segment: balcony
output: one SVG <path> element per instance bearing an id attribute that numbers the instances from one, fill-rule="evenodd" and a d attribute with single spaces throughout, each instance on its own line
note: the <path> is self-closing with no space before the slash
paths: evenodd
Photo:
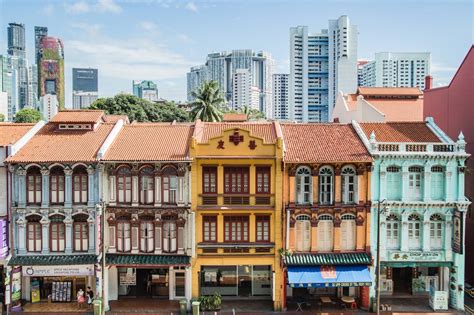
<path id="1" fill-rule="evenodd" d="M 239 206 L 251 206 L 266 207 L 266 208 L 274 206 L 274 194 L 199 194 L 200 202 L 198 208 L 220 207 Z"/>
<path id="2" fill-rule="evenodd" d="M 449 153 L 458 151 L 457 145 L 451 144 L 444 144 L 422 143 L 409 143 L 405 144 L 395 143 L 379 143 L 374 145 L 377 152 L 385 152 L 414 153 L 421 152 L 434 153 L 432 152 L 441 153 Z"/>
<path id="3" fill-rule="evenodd" d="M 224 243 L 201 243 L 197 244 L 198 251 L 198 255 L 233 254 L 241 254 L 260 255 L 265 254 L 274 255 L 275 251 L 275 244 L 271 242 L 267 243 L 250 242 L 244 243 Z"/>

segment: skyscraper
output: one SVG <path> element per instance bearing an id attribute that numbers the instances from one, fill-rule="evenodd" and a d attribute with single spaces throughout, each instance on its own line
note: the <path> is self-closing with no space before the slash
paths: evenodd
<path id="1" fill-rule="evenodd" d="M 252 109 L 260 110 L 259 105 L 260 104 L 259 99 L 260 92 L 258 87 L 252 85 L 252 76 L 249 69 L 236 69 L 233 79 L 232 101 L 231 104 L 232 109 L 237 110 L 242 108 L 246 106 Z"/>
<path id="2" fill-rule="evenodd" d="M 36 107 L 38 99 L 38 69 L 37 64 L 31 64 L 28 68 L 28 101 L 27 106 L 30 107 Z"/>
<path id="3" fill-rule="evenodd" d="M 155 102 L 159 100 L 158 89 L 157 84 L 152 81 L 147 80 L 139 81 L 135 81 L 135 79 L 132 83 L 133 87 L 133 94 L 138 97 L 149 101 Z"/>
<path id="4" fill-rule="evenodd" d="M 192 96 L 192 92 L 197 90 L 202 84 L 203 82 L 207 80 L 207 69 L 206 65 L 201 65 L 193 67 L 192 67 L 188 73 L 187 74 L 187 98 L 188 102 L 192 102 L 195 100 Z"/>
<path id="5" fill-rule="evenodd" d="M 248 70 L 251 77 L 251 82 L 248 93 L 256 93 L 249 90 L 258 90 L 258 110 L 262 111 L 268 118 L 272 118 L 273 114 L 272 83 L 272 77 L 274 65 L 271 55 L 264 51 L 256 52 L 249 50 L 233 50 L 229 52 L 217 52 L 208 54 L 205 67 L 199 66 L 201 68 L 193 67 L 188 75 L 188 96 L 196 87 L 197 80 L 193 82 L 197 77 L 217 81 L 227 103 L 231 107 L 235 107 L 232 105 L 233 99 L 233 92 L 235 89 L 234 79 L 236 78 L 235 74 L 238 69 Z M 206 75 L 202 75 L 205 68 Z M 193 101 L 192 96 L 188 101 Z"/>
<path id="6" fill-rule="evenodd" d="M 40 51 L 38 76 L 39 94 L 40 97 L 48 94 L 56 95 L 59 103 L 59 109 L 64 109 L 65 96 L 64 91 L 64 48 L 61 39 L 53 37 L 42 37 L 40 43 Z"/>
<path id="7" fill-rule="evenodd" d="M 48 36 L 48 28 L 46 27 L 40 26 L 36 26 L 34 27 L 35 39 L 35 61 L 38 65 L 40 48 L 40 43 L 42 38 Z"/>
<path id="8" fill-rule="evenodd" d="M 427 52 L 411 52 L 403 53 L 385 52 L 375 53 L 375 60 L 369 62 L 362 67 L 361 76 L 362 74 L 362 86 L 375 87 L 418 87 L 423 90 L 425 87 L 425 77 L 430 74 L 430 68 L 431 54 Z"/>
<path id="9" fill-rule="evenodd" d="M 281 120 L 287 120 L 289 117 L 288 112 L 289 110 L 288 106 L 289 80 L 289 74 L 278 73 L 280 74 L 273 74 L 273 93 L 274 115 L 274 119 Z"/>
<path id="10" fill-rule="evenodd" d="M 8 43 L 8 54 L 14 56 L 25 58 L 26 54 L 25 52 L 26 48 L 25 43 L 25 28 L 24 24 L 16 23 L 10 23 L 7 29 Z"/>
<path id="11" fill-rule="evenodd" d="M 308 122 L 328 121 L 334 105 L 337 92 L 354 93 L 357 87 L 357 26 L 350 25 L 348 16 L 341 16 L 338 20 L 329 20 L 329 29 L 324 29 L 319 33 L 309 33 L 307 26 L 290 27 L 290 58 L 289 95 L 289 119 L 297 121 Z"/>
<path id="12" fill-rule="evenodd" d="M 73 108 L 78 109 L 88 107 L 96 100 L 98 99 L 98 70 L 89 68 L 72 68 L 73 92 Z"/>

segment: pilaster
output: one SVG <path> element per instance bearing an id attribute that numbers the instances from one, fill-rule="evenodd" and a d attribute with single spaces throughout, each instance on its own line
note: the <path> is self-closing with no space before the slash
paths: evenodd
<path id="1" fill-rule="evenodd" d="M 406 163 L 403 163 L 402 170 L 402 193 L 401 200 L 404 201 L 408 201 L 408 188 L 409 176 L 408 167 Z"/>
<path id="2" fill-rule="evenodd" d="M 430 216 L 429 211 L 425 211 L 424 216 L 423 214 L 422 231 L 422 250 L 425 252 L 430 251 Z"/>
<path id="3" fill-rule="evenodd" d="M 87 206 L 91 208 L 94 207 L 95 200 L 94 199 L 94 194 L 95 190 L 94 179 L 95 169 L 91 166 L 90 165 L 87 169 L 88 177 L 88 201 Z"/>
<path id="4" fill-rule="evenodd" d="M 94 214 L 91 214 L 87 220 L 88 228 L 88 238 L 89 236 L 88 243 L 88 252 L 90 253 L 94 253 L 95 251 L 95 239 L 96 241 L 95 232 L 95 225 Z M 99 222 L 96 224 L 100 224 Z"/>
<path id="5" fill-rule="evenodd" d="M 27 186 L 26 179 L 26 170 L 22 168 L 17 170 L 18 184 L 13 187 L 17 188 L 18 196 L 18 205 L 21 209 L 26 207 L 26 190 Z"/>
<path id="6" fill-rule="evenodd" d="M 453 259 L 452 245 L 452 228 L 453 226 L 452 215 L 449 211 L 445 216 L 445 223 L 444 240 L 445 256 L 447 261 L 449 261 Z"/>
<path id="7" fill-rule="evenodd" d="M 42 249 L 41 253 L 44 254 L 49 254 L 49 229 L 50 221 L 48 218 L 48 211 L 46 210 L 47 211 L 42 210 L 43 217 L 40 221 L 42 228 Z"/>
<path id="8" fill-rule="evenodd" d="M 41 208 L 48 208 L 49 206 L 49 196 L 50 198 L 49 191 L 49 176 L 50 172 L 49 169 L 45 168 L 44 167 L 41 171 L 42 177 L 42 194 L 41 198 L 42 198 Z"/>
<path id="9" fill-rule="evenodd" d="M 423 187 L 423 202 L 427 202 L 431 200 L 431 164 L 428 160 L 428 162 L 426 162 L 424 166 Z"/>
<path id="10" fill-rule="evenodd" d="M 401 251 L 408 251 L 409 247 L 408 242 L 408 215 L 406 214 L 402 214 L 401 219 L 401 240 L 400 238 L 401 246 Z"/>
<path id="11" fill-rule="evenodd" d="M 71 254 L 72 252 L 72 244 L 74 236 L 72 229 L 73 221 L 71 214 L 71 210 L 69 209 L 65 211 L 66 216 L 63 222 L 65 225 L 65 253 L 67 254 Z"/>
<path id="12" fill-rule="evenodd" d="M 70 168 L 66 168 L 64 169 L 65 179 L 65 200 L 64 204 L 65 208 L 71 208 L 72 206 L 72 190 L 73 192 L 72 185 L 72 178 L 73 170 Z"/>

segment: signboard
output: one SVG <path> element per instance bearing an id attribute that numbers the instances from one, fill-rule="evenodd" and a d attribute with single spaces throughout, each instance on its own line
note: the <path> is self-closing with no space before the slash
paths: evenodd
<path id="1" fill-rule="evenodd" d="M 130 285 L 135 286 L 136 284 L 136 273 L 132 272 L 129 272 L 125 273 L 120 273 L 119 278 L 119 284 L 122 285 Z"/>
<path id="2" fill-rule="evenodd" d="M 9 252 L 8 243 L 8 225 L 6 219 L 0 219 L 0 258 L 4 258 L 8 256 Z"/>
<path id="3" fill-rule="evenodd" d="M 31 301 L 32 303 L 39 302 L 40 300 L 40 287 L 39 280 L 37 279 L 33 279 L 31 282 Z"/>
<path id="4" fill-rule="evenodd" d="M 443 310 L 448 310 L 448 292 L 446 291 L 436 291 L 436 279 L 430 279 L 429 294 L 429 302 L 430 306 L 434 311 Z"/>
<path id="5" fill-rule="evenodd" d="M 400 262 L 407 261 L 442 261 L 444 260 L 444 256 L 442 252 L 428 252 L 414 251 L 412 252 L 391 252 L 390 255 L 390 260 L 393 261 L 402 261 Z"/>
<path id="6" fill-rule="evenodd" d="M 453 220 L 453 229 L 452 248 L 453 252 L 460 254 L 464 253 L 463 252 L 463 212 L 456 210 L 454 211 Z"/>
<path id="7" fill-rule="evenodd" d="M 50 276 L 89 276 L 94 275 L 94 265 L 65 265 L 63 266 L 23 266 L 23 276 L 28 276 L 32 277 L 33 276 L 37 277 Z"/>
<path id="8" fill-rule="evenodd" d="M 11 310 L 13 311 L 17 310 L 21 310 L 21 266 L 17 266 L 12 269 L 11 284 Z"/>

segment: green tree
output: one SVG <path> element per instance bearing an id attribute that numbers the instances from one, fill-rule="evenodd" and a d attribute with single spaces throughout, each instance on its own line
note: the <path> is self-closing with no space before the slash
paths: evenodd
<path id="1" fill-rule="evenodd" d="M 242 107 L 240 111 L 247 116 L 247 120 L 254 120 L 265 119 L 265 117 L 264 113 L 256 109 L 253 109 L 246 105 Z"/>
<path id="2" fill-rule="evenodd" d="M 5 120 L 5 115 L 0 113 L 0 122 L 4 122 Z"/>
<path id="3" fill-rule="evenodd" d="M 149 122 L 170 122 L 175 120 L 179 122 L 188 121 L 188 114 L 183 110 L 179 108 L 172 102 L 156 103 L 145 100 L 129 94 L 119 94 L 113 97 L 100 98 L 93 103 L 89 108 L 92 109 L 99 109 L 104 110 L 106 114 L 121 115 L 127 115 L 130 121 Z"/>
<path id="4" fill-rule="evenodd" d="M 192 96 L 196 99 L 195 100 L 192 105 L 190 115 L 193 120 L 201 119 L 203 121 L 210 122 L 221 121 L 222 117 L 222 108 L 225 100 L 219 88 L 217 81 L 205 81 L 197 90 L 192 92 Z"/>
<path id="5" fill-rule="evenodd" d="M 17 123 L 35 123 L 41 120 L 41 115 L 39 111 L 35 109 L 29 108 L 24 108 L 16 113 L 14 121 Z"/>

